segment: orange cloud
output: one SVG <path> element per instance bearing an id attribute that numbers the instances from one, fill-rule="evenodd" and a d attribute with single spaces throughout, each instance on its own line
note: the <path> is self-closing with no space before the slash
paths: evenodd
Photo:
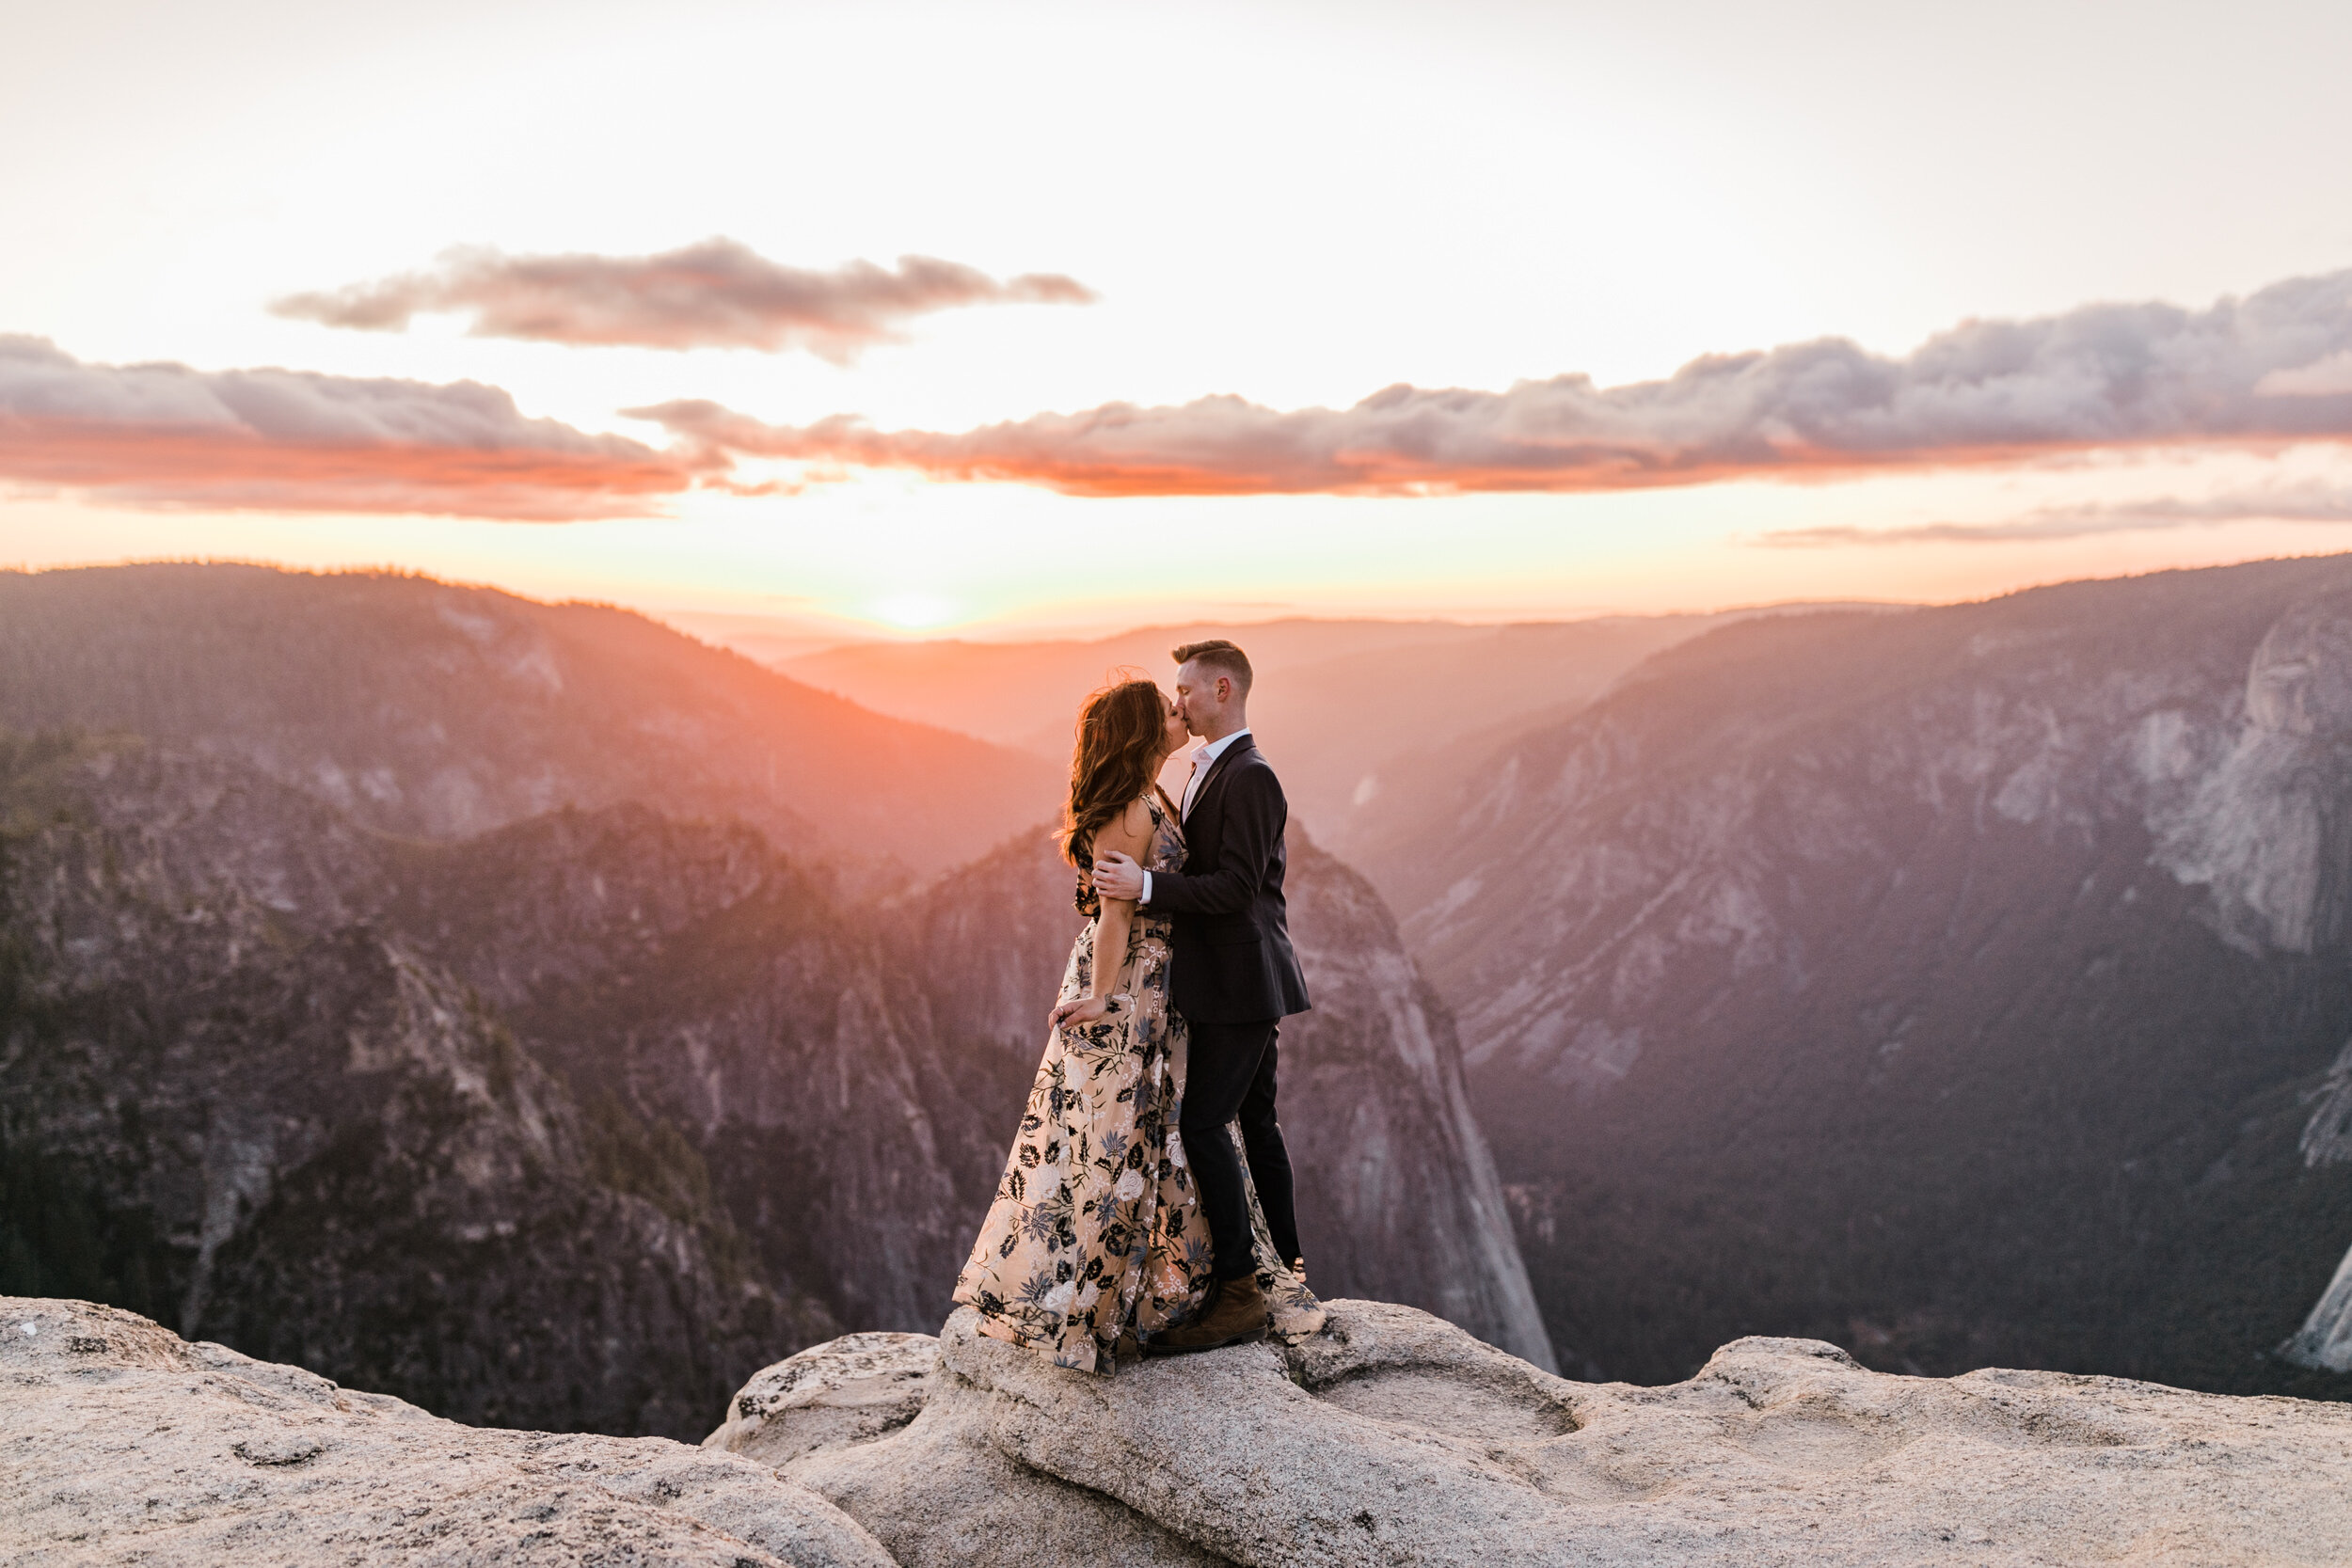
<path id="1" fill-rule="evenodd" d="M 1001 282 L 967 265 L 921 256 L 902 257 L 895 272 L 860 260 L 825 272 L 783 266 L 729 239 L 715 238 L 660 255 L 615 258 L 587 254 L 510 257 L 492 249 L 462 247 L 447 252 L 436 269 L 275 301 L 274 312 L 339 327 L 398 331 L 417 313 L 470 312 L 472 335 L 600 346 L 802 348 L 842 363 L 871 344 L 900 341 L 899 325 L 919 314 L 953 308 L 1009 303 L 1079 304 L 1097 296 L 1061 274 L 1027 274 Z"/>
<path id="2" fill-rule="evenodd" d="M 2018 460 L 2085 449 L 2184 443 L 2346 439 L 2352 428 L 2352 272 L 2284 282 L 2198 313 L 2165 305 L 2095 305 L 2035 321 L 1965 323 L 1896 359 L 1836 339 L 1695 360 L 1665 380 L 1602 388 L 1581 374 L 1520 384 L 1502 392 L 1391 387 L 1346 409 L 1274 410 L 1228 395 L 1156 408 L 1120 404 L 954 432 L 881 431 L 847 416 L 801 426 L 772 426 L 708 402 L 682 401 L 629 411 L 710 450 L 818 464 L 912 469 L 946 481 L 1028 483 L 1076 495 L 1407 494 L 1484 491 L 1596 491 Z"/>
<path id="3" fill-rule="evenodd" d="M 0 335 L 0 479 L 85 491 L 131 504 L 299 512 L 422 513 L 546 522 L 643 514 L 711 470 L 684 455 L 520 414 L 508 393 L 488 386 L 337 377 L 278 369 L 201 372 L 178 364 L 87 365 L 40 339 Z"/>

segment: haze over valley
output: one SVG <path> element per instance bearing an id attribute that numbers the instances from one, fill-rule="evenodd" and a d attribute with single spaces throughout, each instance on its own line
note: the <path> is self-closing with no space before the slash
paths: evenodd
<path id="1" fill-rule="evenodd" d="M 1242 640 L 1263 677 L 1250 710 L 1299 821 L 1343 851 L 1412 813 L 1400 800 L 1449 786 L 1501 739 L 1531 724 L 1572 714 L 1645 657 L 1736 615 L 1671 615 L 1512 624 L 1285 619 L 1244 624 L 1208 622 L 1141 628 L 1108 639 L 1032 642 L 865 641 L 776 659 L 778 672 L 878 711 L 959 732 L 1067 765 L 1076 707 L 1089 692 L 1129 673 L 1168 682 L 1173 646 L 1220 637 Z M 752 653 L 761 639 L 739 632 L 733 641 Z"/>

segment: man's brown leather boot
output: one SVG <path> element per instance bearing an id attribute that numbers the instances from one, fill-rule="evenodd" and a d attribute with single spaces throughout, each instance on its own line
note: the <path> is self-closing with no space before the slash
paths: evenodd
<path id="1" fill-rule="evenodd" d="M 1194 1321 L 1156 1335 L 1145 1348 L 1152 1354 L 1177 1354 L 1209 1350 L 1264 1338 L 1271 1319 L 1268 1306 L 1253 1274 L 1220 1282 L 1217 1293 L 1206 1311 Z"/>

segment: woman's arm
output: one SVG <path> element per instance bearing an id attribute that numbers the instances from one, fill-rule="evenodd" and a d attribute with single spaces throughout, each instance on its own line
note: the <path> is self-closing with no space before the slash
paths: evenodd
<path id="1" fill-rule="evenodd" d="M 1109 999 L 1115 992 L 1124 961 L 1136 909 L 1135 901 L 1102 897 L 1096 920 L 1091 990 L 1088 997 L 1057 1004 L 1050 1017 L 1053 1024 L 1091 1022 L 1110 1014 Z M 1089 850 L 1096 859 L 1108 852 L 1119 852 L 1139 860 L 1149 852 L 1152 834 L 1150 813 L 1139 801 L 1135 803 L 1118 819 L 1097 832 Z"/>

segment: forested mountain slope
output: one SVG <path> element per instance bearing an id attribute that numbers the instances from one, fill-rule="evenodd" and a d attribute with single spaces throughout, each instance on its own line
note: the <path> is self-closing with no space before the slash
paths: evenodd
<path id="1" fill-rule="evenodd" d="M 608 1094 L 584 1098 L 543 1067 L 475 992 L 378 919 L 397 847 L 240 764 L 156 752 L 135 744 L 0 739 L 0 1276 L 9 1291 L 109 1301 L 257 1354 L 283 1356 L 471 1421 L 688 1436 L 772 1345 L 836 1333 L 836 1322 L 782 1271 L 760 1267 L 712 1198 L 703 1161 L 670 1129 L 643 1121 Z"/>
<path id="2" fill-rule="evenodd" d="M 240 759 L 384 831 L 418 837 L 458 838 L 570 804 L 588 809 L 635 800 L 679 817 L 739 817 L 796 850 L 865 863 L 895 855 L 918 865 L 964 861 L 1053 808 L 1059 769 L 1041 758 L 868 711 L 625 610 L 589 604 L 547 605 L 490 591 L 384 573 L 310 574 L 236 565 L 158 564 L 0 575 L 0 725 L 26 733 L 58 726 L 123 731 Z"/>

